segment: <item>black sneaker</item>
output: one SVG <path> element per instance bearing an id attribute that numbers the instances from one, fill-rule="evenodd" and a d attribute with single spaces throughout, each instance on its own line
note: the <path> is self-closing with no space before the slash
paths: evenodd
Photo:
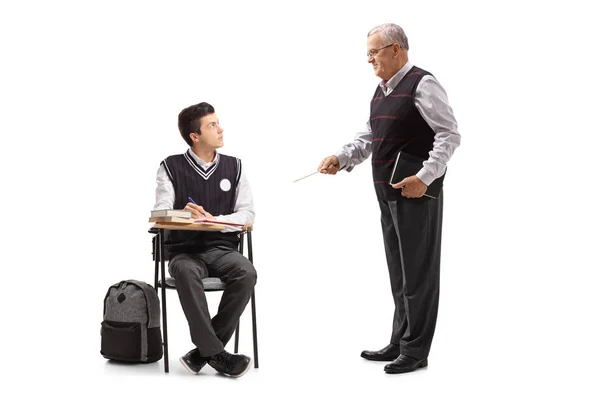
<path id="1" fill-rule="evenodd" d="M 210 357 L 208 361 L 209 365 L 215 369 L 216 371 L 229 377 L 238 378 L 245 374 L 249 370 L 251 365 L 249 357 L 241 354 L 231 354 L 224 350 L 222 352 Z"/>
<path id="2" fill-rule="evenodd" d="M 201 369 L 206 365 L 208 359 L 200 356 L 197 348 L 195 348 L 180 358 L 180 362 L 185 368 L 185 369 L 194 374 L 198 374 Z"/>

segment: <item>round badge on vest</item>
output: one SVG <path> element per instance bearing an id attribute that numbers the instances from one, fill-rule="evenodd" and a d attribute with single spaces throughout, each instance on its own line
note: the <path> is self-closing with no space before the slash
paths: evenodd
<path id="1" fill-rule="evenodd" d="M 227 179 L 222 179 L 220 182 L 220 187 L 222 191 L 226 192 L 230 190 L 231 188 L 231 182 Z"/>

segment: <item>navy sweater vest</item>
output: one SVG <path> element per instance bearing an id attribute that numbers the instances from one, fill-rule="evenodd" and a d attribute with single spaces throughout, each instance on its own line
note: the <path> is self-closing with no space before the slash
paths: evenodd
<path id="1" fill-rule="evenodd" d="M 241 161 L 237 158 L 221 154 L 216 162 L 205 171 L 193 158 L 189 151 L 183 154 L 170 156 L 162 162 L 174 187 L 175 195 L 174 209 L 183 209 L 189 201 L 188 197 L 192 198 L 196 203 L 215 216 L 233 213 L 236 199 L 236 191 L 241 174 Z M 178 253 L 197 253 L 211 246 L 224 245 L 235 247 L 239 242 L 239 235 L 234 232 L 229 233 L 190 231 L 168 231 L 166 248 L 171 257 Z"/>
<path id="2" fill-rule="evenodd" d="M 433 148 L 435 134 L 420 114 L 415 105 L 414 98 L 416 89 L 421 79 L 430 73 L 417 67 L 413 66 L 388 96 L 384 95 L 382 89 L 378 85 L 371 103 L 370 123 L 373 135 L 372 168 L 375 189 L 378 199 L 397 200 L 402 197 L 400 189 L 393 189 L 389 183 L 397 153 L 402 151 L 425 160 L 429 158 L 429 153 Z"/>

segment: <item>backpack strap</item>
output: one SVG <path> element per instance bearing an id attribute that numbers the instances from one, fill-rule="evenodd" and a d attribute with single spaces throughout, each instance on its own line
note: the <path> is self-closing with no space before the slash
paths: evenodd
<path id="1" fill-rule="evenodd" d="M 136 280 L 125 280 L 127 281 L 122 281 L 133 285 L 139 288 L 143 292 L 145 297 L 148 310 L 148 328 L 160 327 L 160 313 L 159 300 L 155 290 L 152 286 L 145 282 L 140 281 Z"/>

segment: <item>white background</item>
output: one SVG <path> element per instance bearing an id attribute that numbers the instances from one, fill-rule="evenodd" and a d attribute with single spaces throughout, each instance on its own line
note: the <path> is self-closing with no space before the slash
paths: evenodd
<path id="1" fill-rule="evenodd" d="M 300 398 L 324 396 L 390 398 L 597 398 L 598 358 L 598 177 L 598 27 L 589 1 L 424 2 L 395 0 L 359 2 L 168 2 L 4 2 L 0 5 L 2 178 L 3 243 L 2 334 L 3 377 L 17 390 L 13 398 L 61 393 L 68 397 L 100 398 L 109 395 L 184 398 Z M 121 366 L 106 362 L 99 353 L 102 300 L 109 285 L 124 279 L 153 280 L 147 219 L 154 200 L 155 174 L 161 159 L 187 149 L 177 130 L 177 115 L 183 107 L 206 100 L 215 107 L 226 135 L 223 153 L 241 157 L 252 185 L 257 216 L 254 240 L 261 367 L 236 381 L 218 376 L 208 366 L 199 377 L 186 373 L 176 360 L 193 346 L 175 292 L 169 292 L 171 373 L 164 375 L 161 362 L 145 366 Z M 352 139 L 368 118 L 368 104 L 378 81 L 366 61 L 366 33 L 384 21 L 402 25 L 409 37 L 411 62 L 434 73 L 447 92 L 464 140 L 450 163 L 446 179 L 439 319 L 427 370 L 399 376 L 385 375 L 382 364 L 360 359 L 360 350 L 381 348 L 390 340 L 393 308 L 369 163 L 334 177 L 317 175 L 292 185 L 292 180 L 314 171 L 321 159 Z M 242 319 L 241 352 L 252 355 L 249 312 Z M 220 296 L 213 294 L 208 297 L 214 311 Z"/>

